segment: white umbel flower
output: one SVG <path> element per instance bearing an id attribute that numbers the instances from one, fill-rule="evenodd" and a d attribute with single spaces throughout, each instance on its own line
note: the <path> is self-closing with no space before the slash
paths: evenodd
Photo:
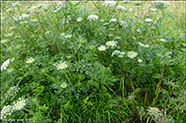
<path id="1" fill-rule="evenodd" d="M 106 45 L 109 47 L 113 47 L 111 48 L 116 47 L 118 42 L 116 41 L 109 41 L 105 43 L 107 44 Z"/>
<path id="2" fill-rule="evenodd" d="M 119 55 L 120 53 L 120 51 L 119 50 L 115 50 L 111 55 L 112 58 L 114 55 Z"/>
<path id="3" fill-rule="evenodd" d="M 149 48 L 148 47 L 150 46 L 146 44 L 146 45 L 141 43 L 140 41 L 139 44 L 139 45 L 145 47 Z"/>
<path id="4" fill-rule="evenodd" d="M 158 108 L 154 107 L 149 107 L 148 111 L 151 116 L 156 116 L 154 117 L 161 116 L 162 115 L 160 110 Z"/>
<path id="5" fill-rule="evenodd" d="M 60 63 L 56 64 L 53 65 L 56 66 L 58 70 L 60 70 L 64 69 L 68 67 L 66 63 L 67 62 L 61 62 L 60 60 Z"/>
<path id="6" fill-rule="evenodd" d="M 153 1 L 154 5 L 155 3 L 156 8 L 161 9 L 168 8 L 166 7 L 170 6 L 170 3 L 166 1 Z"/>
<path id="7" fill-rule="evenodd" d="M 26 19 L 30 16 L 27 14 L 22 14 L 20 17 L 20 19 Z"/>
<path id="8" fill-rule="evenodd" d="M 6 118 L 9 114 L 10 116 L 13 111 L 12 106 L 8 105 L 6 107 L 5 105 L 1 111 L 1 114 L 0 119 L 3 119 Z"/>
<path id="9" fill-rule="evenodd" d="M 116 4 L 116 2 L 114 1 L 105 1 L 104 0 L 103 5 L 110 6 L 115 6 Z"/>
<path id="10" fill-rule="evenodd" d="M 92 21 L 93 20 L 97 20 L 98 18 L 98 16 L 96 15 L 89 15 L 87 19 L 87 20 Z"/>
<path id="11" fill-rule="evenodd" d="M 109 21 L 111 22 L 117 22 L 117 20 L 118 19 L 114 18 Z"/>
<path id="12" fill-rule="evenodd" d="M 153 20 L 149 18 L 145 19 L 145 22 L 152 22 Z"/>
<path id="13" fill-rule="evenodd" d="M 6 70 L 6 69 L 8 66 L 10 62 L 10 59 L 8 59 L 2 64 L 1 69 L 1 71 Z"/>
<path id="14" fill-rule="evenodd" d="M 84 19 L 82 17 L 78 17 L 76 21 L 79 22 L 80 22 Z"/>
<path id="15" fill-rule="evenodd" d="M 13 87 L 9 87 L 11 88 L 7 91 L 5 96 L 6 96 L 7 99 L 9 96 L 12 97 L 17 95 L 17 92 L 21 89 L 16 86 L 11 86 Z"/>
<path id="16" fill-rule="evenodd" d="M 124 21 L 122 20 L 120 20 L 119 24 L 124 27 L 128 26 L 126 25 L 128 24 Z"/>
<path id="17" fill-rule="evenodd" d="M 62 88 L 66 88 L 67 86 L 68 85 L 64 82 L 59 86 Z"/>
<path id="18" fill-rule="evenodd" d="M 27 59 L 26 63 L 30 63 L 34 62 L 35 58 L 34 60 L 31 56 L 29 59 Z"/>
<path id="19" fill-rule="evenodd" d="M 15 103 L 14 101 L 13 105 L 14 103 L 13 108 L 13 110 L 20 110 L 27 104 L 25 102 L 27 101 L 21 98 L 19 98 L 19 100 Z"/>
<path id="20" fill-rule="evenodd" d="M 105 51 L 106 49 L 107 48 L 103 45 L 102 44 L 99 48 L 98 46 L 98 50 L 101 51 Z"/>
<path id="21" fill-rule="evenodd" d="M 121 58 L 124 57 L 125 53 L 126 52 L 119 52 L 121 53 L 117 56 Z"/>
<path id="22" fill-rule="evenodd" d="M 120 5 L 116 6 L 116 9 L 124 11 L 124 10 L 128 10 L 124 7 L 125 6 Z"/>
<path id="23" fill-rule="evenodd" d="M 138 59 L 138 62 L 141 63 L 142 61 L 142 59 Z"/>
<path id="24" fill-rule="evenodd" d="M 154 12 L 158 10 L 159 9 L 153 8 L 149 9 Z"/>
<path id="25" fill-rule="evenodd" d="M 132 59 L 133 58 L 137 56 L 138 54 L 138 53 L 133 51 L 129 51 L 127 54 L 128 57 Z"/>

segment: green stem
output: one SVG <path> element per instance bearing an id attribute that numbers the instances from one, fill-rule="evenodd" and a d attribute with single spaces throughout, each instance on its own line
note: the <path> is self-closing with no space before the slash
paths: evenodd
<path id="1" fill-rule="evenodd" d="M 75 89 L 70 80 L 65 71 L 64 70 L 65 75 L 70 83 L 71 85 L 74 89 L 75 91 Z"/>

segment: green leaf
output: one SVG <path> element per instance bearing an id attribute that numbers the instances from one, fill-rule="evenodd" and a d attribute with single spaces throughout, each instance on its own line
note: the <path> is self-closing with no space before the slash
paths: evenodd
<path id="1" fill-rule="evenodd" d="M 156 73 L 152 75 L 153 78 L 157 79 L 161 78 L 161 74 Z"/>

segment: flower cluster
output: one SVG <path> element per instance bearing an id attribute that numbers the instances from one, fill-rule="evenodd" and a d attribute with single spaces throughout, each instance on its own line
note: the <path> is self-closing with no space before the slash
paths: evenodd
<path id="1" fill-rule="evenodd" d="M 138 53 L 133 51 L 129 51 L 127 54 L 128 57 L 132 59 L 133 58 L 137 56 L 138 54 Z"/>
<path id="2" fill-rule="evenodd" d="M 128 10 L 124 7 L 125 6 L 120 5 L 116 6 L 116 9 L 124 11 L 124 10 Z"/>
<path id="3" fill-rule="evenodd" d="M 67 86 L 68 85 L 64 82 L 59 86 L 62 88 L 66 88 Z"/>
<path id="4" fill-rule="evenodd" d="M 27 59 L 26 63 L 30 63 L 34 62 L 35 58 L 34 60 L 31 56 L 29 59 Z"/>
<path id="5" fill-rule="evenodd" d="M 89 15 L 87 19 L 87 20 L 92 21 L 93 20 L 97 20 L 98 18 L 98 16 L 96 15 Z"/>
<path id="6" fill-rule="evenodd" d="M 0 119 L 3 119 L 6 118 L 9 114 L 10 116 L 13 111 L 12 106 L 8 105 L 6 106 L 4 106 L 1 112 L 1 116 Z"/>
<path id="7" fill-rule="evenodd" d="M 112 48 L 117 46 L 117 43 L 119 42 L 115 41 L 110 41 L 106 42 L 106 44 L 107 46 Z"/>
<path id="8" fill-rule="evenodd" d="M 60 63 L 56 64 L 53 65 L 56 66 L 58 70 L 60 70 L 64 69 L 68 67 L 66 63 L 67 62 L 61 62 L 60 60 Z"/>
<path id="9" fill-rule="evenodd" d="M 111 55 L 112 58 L 114 55 L 119 55 L 120 53 L 120 51 L 119 50 L 115 50 Z"/>
<path id="10" fill-rule="evenodd" d="M 162 115 L 160 110 L 158 108 L 154 107 L 149 107 L 148 111 L 149 113 L 149 115 L 154 116 L 155 116 L 156 119 L 157 117 Z"/>
<path id="11" fill-rule="evenodd" d="M 149 18 L 145 19 L 145 22 L 152 22 L 153 20 Z"/>
<path id="12" fill-rule="evenodd" d="M 98 50 L 101 51 L 105 51 L 106 49 L 107 48 L 103 45 L 102 44 L 99 48 L 98 46 Z"/>
<path id="13" fill-rule="evenodd" d="M 78 17 L 77 20 L 77 22 L 80 22 L 84 19 L 82 17 Z"/>
<path id="14" fill-rule="evenodd" d="M 153 2 L 156 7 L 156 8 L 161 9 L 168 8 L 166 7 L 170 6 L 170 3 L 166 1 L 153 1 Z"/>
<path id="15" fill-rule="evenodd" d="M 19 101 L 15 102 L 17 103 L 13 102 L 14 105 L 12 106 L 8 105 L 3 107 L 3 109 L 1 111 L 1 115 L 0 119 L 3 119 L 12 114 L 12 112 L 16 111 L 17 110 L 21 110 L 26 104 L 26 102 L 25 104 L 26 100 L 21 98 L 19 98 Z"/>
<path id="16" fill-rule="evenodd" d="M 110 6 L 115 6 L 116 4 L 116 2 L 114 1 L 105 1 L 104 0 L 103 5 Z"/>
<path id="17" fill-rule="evenodd" d="M 127 25 L 128 24 L 124 21 L 120 20 L 119 24 L 122 26 L 126 27 Z"/>
<path id="18" fill-rule="evenodd" d="M 13 87 L 9 87 L 11 88 L 7 91 L 5 96 L 8 98 L 10 95 L 10 97 L 18 95 L 17 94 L 17 92 L 21 89 L 16 86 L 11 86 Z"/>
<path id="19" fill-rule="evenodd" d="M 6 70 L 6 69 L 8 66 L 10 62 L 10 59 L 8 59 L 2 64 L 1 69 L 1 71 Z"/>
<path id="20" fill-rule="evenodd" d="M 109 21 L 111 22 L 117 22 L 117 20 L 118 19 L 114 18 Z"/>
<path id="21" fill-rule="evenodd" d="M 22 19 L 26 19 L 30 16 L 27 14 L 23 14 L 20 16 L 20 20 Z"/>
<path id="22" fill-rule="evenodd" d="M 139 45 L 145 47 L 149 47 L 149 45 L 145 44 L 143 44 L 140 42 L 139 41 Z"/>
<path id="23" fill-rule="evenodd" d="M 19 110 L 23 108 L 26 104 L 25 102 L 27 101 L 21 98 L 19 98 L 19 101 L 12 103 L 15 104 L 11 107 L 13 107 L 13 110 Z"/>

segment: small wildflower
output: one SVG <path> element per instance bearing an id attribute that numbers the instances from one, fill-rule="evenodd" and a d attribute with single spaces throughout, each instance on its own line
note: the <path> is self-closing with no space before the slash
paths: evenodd
<path id="1" fill-rule="evenodd" d="M 114 18 L 109 21 L 111 22 L 117 22 L 117 20 L 118 19 Z"/>
<path id="2" fill-rule="evenodd" d="M 161 112 L 158 108 L 154 107 L 149 107 L 148 111 L 149 113 L 149 115 L 153 116 L 152 115 L 156 117 L 159 116 L 161 116 Z"/>
<path id="3" fill-rule="evenodd" d="M 142 61 L 142 59 L 138 59 L 138 62 L 141 63 Z"/>
<path id="4" fill-rule="evenodd" d="M 69 34 L 67 34 L 66 36 L 65 34 L 65 38 L 71 38 L 73 36 Z"/>
<path id="5" fill-rule="evenodd" d="M 82 17 L 78 17 L 76 21 L 79 22 L 80 22 L 84 19 Z"/>
<path id="6" fill-rule="evenodd" d="M 114 1 L 105 1 L 104 0 L 103 5 L 110 6 L 115 6 L 116 4 L 116 2 Z"/>
<path id="7" fill-rule="evenodd" d="M 9 28 L 11 29 L 15 29 L 17 27 L 13 26 L 11 27 Z"/>
<path id="8" fill-rule="evenodd" d="M 128 96 L 128 99 L 131 100 L 132 100 L 132 95 Z"/>
<path id="9" fill-rule="evenodd" d="M 48 5 L 44 4 L 42 4 L 42 8 L 44 9 L 48 9 Z"/>
<path id="10" fill-rule="evenodd" d="M 149 46 L 150 45 L 145 44 L 147 45 L 145 45 L 143 46 L 148 48 Z"/>
<path id="11" fill-rule="evenodd" d="M 158 39 L 161 40 L 159 41 L 166 42 L 166 40 L 162 38 L 163 39 Z"/>
<path id="12" fill-rule="evenodd" d="M 147 22 L 152 22 L 153 20 L 148 18 L 144 20 Z"/>
<path id="13" fill-rule="evenodd" d="M 98 20 L 98 16 L 96 15 L 89 15 L 87 19 L 87 20 L 91 21 L 94 20 Z"/>
<path id="14" fill-rule="evenodd" d="M 2 39 L 1 42 L 2 44 L 7 42 L 8 39 Z"/>
<path id="15" fill-rule="evenodd" d="M 173 81 L 168 81 L 168 85 L 169 84 L 173 86 L 175 83 L 171 82 Z"/>
<path id="16" fill-rule="evenodd" d="M 60 63 L 56 64 L 53 65 L 56 66 L 59 71 L 60 68 L 60 70 L 64 69 L 68 67 L 66 63 L 67 62 L 61 62 L 60 60 Z"/>
<path id="17" fill-rule="evenodd" d="M 117 55 L 121 53 L 120 52 L 119 50 L 115 50 L 111 55 L 112 58 L 115 54 Z"/>
<path id="18" fill-rule="evenodd" d="M 13 110 L 20 110 L 27 104 L 25 102 L 27 101 L 21 98 L 18 99 L 20 100 L 15 103 L 14 101 Z"/>
<path id="19" fill-rule="evenodd" d="M 138 28 L 136 31 L 140 33 L 142 31 Z"/>
<path id="20" fill-rule="evenodd" d="M 158 10 L 159 9 L 153 8 L 149 9 L 154 12 Z"/>
<path id="21" fill-rule="evenodd" d="M 156 8 L 160 9 L 164 9 L 168 7 L 169 5 L 170 7 L 170 3 L 166 1 L 153 1 L 154 4 Z"/>
<path id="22" fill-rule="evenodd" d="M 138 54 L 138 53 L 133 51 L 129 51 L 127 54 L 128 57 L 132 59 L 133 58 L 137 56 Z"/>
<path id="23" fill-rule="evenodd" d="M 126 52 L 119 52 L 121 53 L 117 56 L 121 58 L 124 57 L 125 53 Z"/>
<path id="24" fill-rule="evenodd" d="M 120 20 L 119 24 L 122 26 L 126 27 L 127 25 L 128 24 L 124 21 Z"/>
<path id="25" fill-rule="evenodd" d="M 103 23 L 103 26 L 105 26 L 109 24 L 110 23 Z"/>
<path id="26" fill-rule="evenodd" d="M 66 88 L 67 86 L 68 85 L 64 82 L 59 86 L 62 88 Z"/>
<path id="27" fill-rule="evenodd" d="M 26 62 L 26 63 L 30 63 L 34 62 L 35 58 L 34 60 L 31 56 Z"/>
<path id="28" fill-rule="evenodd" d="M 20 19 L 26 19 L 30 16 L 27 14 L 22 14 L 20 17 Z"/>
<path id="29" fill-rule="evenodd" d="M 61 33 L 60 36 L 64 36 L 65 34 L 66 33 Z"/>
<path id="30" fill-rule="evenodd" d="M 10 62 L 10 59 L 8 59 L 2 64 L 1 69 L 1 71 L 6 70 L 6 69 L 8 66 Z"/>
<path id="31" fill-rule="evenodd" d="M 1 111 L 1 113 L 0 117 L 1 115 L 0 119 L 2 119 L 6 118 L 9 114 L 10 116 L 13 111 L 12 106 L 8 105 L 6 107 L 5 105 Z"/>
<path id="32" fill-rule="evenodd" d="M 139 44 L 139 45 L 144 47 L 148 47 L 150 46 L 146 44 L 146 45 L 141 43 L 140 41 Z"/>
<path id="33" fill-rule="evenodd" d="M 129 11 L 132 11 L 133 9 L 134 8 L 130 8 Z"/>
<path id="34" fill-rule="evenodd" d="M 17 92 L 21 89 L 16 86 L 11 86 L 13 87 L 9 87 L 11 88 L 6 92 L 5 97 L 7 98 L 12 97 L 17 95 Z"/>
<path id="35" fill-rule="evenodd" d="M 124 10 L 128 10 L 124 7 L 125 6 L 120 5 L 116 6 L 116 9 L 124 11 Z"/>
<path id="36" fill-rule="evenodd" d="M 106 49 L 107 48 L 103 45 L 102 44 L 99 48 L 98 46 L 98 50 L 101 51 L 105 51 Z"/>
<path id="37" fill-rule="evenodd" d="M 116 41 L 109 41 L 105 43 L 107 44 L 106 45 L 109 47 L 113 47 L 111 48 L 116 47 L 118 42 Z"/>

